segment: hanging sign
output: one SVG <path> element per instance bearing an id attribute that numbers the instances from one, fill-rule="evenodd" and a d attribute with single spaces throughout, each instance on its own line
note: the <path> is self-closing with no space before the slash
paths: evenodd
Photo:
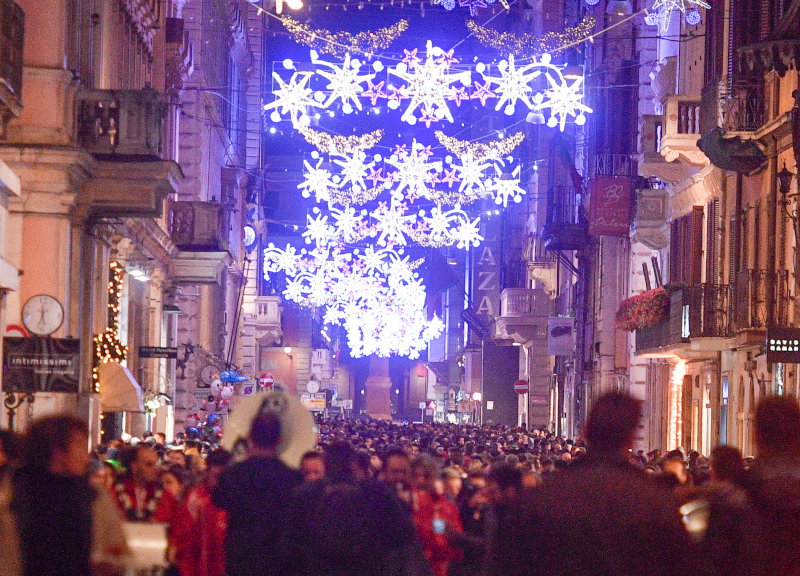
<path id="1" fill-rule="evenodd" d="M 150 358 L 173 359 L 177 359 L 177 354 L 178 352 L 177 347 L 165 347 L 143 346 L 139 346 L 139 358 Z"/>
<path id="2" fill-rule="evenodd" d="M 631 204 L 632 190 L 630 177 L 596 177 L 591 183 L 591 189 L 589 223 L 589 234 L 595 236 L 603 235 L 616 236 L 629 236 L 631 216 Z"/>
<path id="3" fill-rule="evenodd" d="M 77 393 L 79 389 L 80 365 L 80 340 L 74 339 L 3 337 L 3 357 L 4 363 L 2 392 L 60 392 Z"/>

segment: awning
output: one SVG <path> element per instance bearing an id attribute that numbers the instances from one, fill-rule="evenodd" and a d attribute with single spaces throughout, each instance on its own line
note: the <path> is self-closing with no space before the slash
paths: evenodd
<path id="1" fill-rule="evenodd" d="M 719 168 L 749 175 L 759 171 L 766 166 L 766 157 L 753 140 L 743 140 L 739 136 L 725 137 L 725 131 L 719 126 L 702 136 L 698 143 L 698 147 L 703 151 L 713 164 Z"/>
<path id="2" fill-rule="evenodd" d="M 102 363 L 99 369 L 99 389 L 101 400 L 101 407 L 103 412 L 145 412 L 141 388 L 136 380 L 127 368 L 116 362 Z"/>

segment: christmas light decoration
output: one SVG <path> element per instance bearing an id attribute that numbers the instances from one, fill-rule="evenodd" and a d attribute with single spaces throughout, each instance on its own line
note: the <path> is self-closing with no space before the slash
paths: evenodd
<path id="1" fill-rule="evenodd" d="M 494 110 L 500 110 L 504 103 L 508 102 L 512 112 L 517 101 L 521 99 L 529 108 L 533 106 L 528 97 L 532 90 L 528 83 L 542 73 L 536 69 L 536 64 L 530 64 L 518 68 L 515 64 L 514 55 L 510 54 L 508 61 L 502 60 L 499 67 L 501 72 L 500 78 L 483 76 L 492 83 L 497 85 L 498 101 Z"/>
<path id="2" fill-rule="evenodd" d="M 475 16 L 478 8 L 487 8 L 486 0 L 459 0 L 459 5 L 462 7 L 468 7 L 470 12 L 470 16 L 473 17 Z"/>
<path id="3" fill-rule="evenodd" d="M 585 123 L 584 112 L 592 112 L 592 109 L 582 103 L 582 89 L 583 77 L 575 78 L 570 84 L 558 68 L 547 64 L 548 70 L 546 76 L 549 86 L 543 93 L 537 93 L 534 97 L 535 105 L 534 110 L 550 109 L 551 115 L 547 125 L 554 128 L 557 124 L 562 132 L 565 127 L 566 121 L 568 116 L 574 117 L 579 125 Z"/>
<path id="4" fill-rule="evenodd" d="M 662 31 L 666 32 L 668 28 L 672 16 L 675 10 L 677 10 L 686 15 L 687 11 L 687 4 L 698 6 L 708 9 L 712 6 L 704 0 L 655 0 L 650 11 L 659 13 L 658 19 L 661 24 Z"/>
<path id="5" fill-rule="evenodd" d="M 501 204 L 506 207 L 510 199 L 517 203 L 521 202 L 522 198 L 526 191 L 519 186 L 519 179 L 520 169 L 518 165 L 512 173 L 503 172 L 500 166 L 494 165 L 497 172 L 497 177 L 492 182 L 488 189 L 494 192 L 495 204 Z"/>
<path id="6" fill-rule="evenodd" d="M 517 35 L 509 32 L 500 33 L 480 25 L 474 21 L 468 21 L 467 26 L 472 34 L 476 37 L 481 44 L 492 47 L 505 54 L 512 54 L 519 56 L 534 57 L 546 53 L 555 53 L 567 47 L 590 39 L 596 20 L 590 17 L 585 19 L 576 26 L 565 29 L 562 33 L 552 32 L 540 37 L 530 34 Z"/>
<path id="7" fill-rule="evenodd" d="M 374 78 L 376 74 L 359 75 L 358 68 L 351 60 L 349 52 L 347 53 L 341 66 L 318 59 L 316 63 L 330 68 L 330 71 L 318 70 L 317 74 L 329 80 L 327 87 L 330 91 L 327 99 L 322 106 L 326 108 L 339 99 L 345 107 L 351 102 L 360 110 L 362 109 L 361 101 L 358 97 L 363 90 L 361 84 Z"/>
<path id="8" fill-rule="evenodd" d="M 511 136 L 488 144 L 479 142 L 472 142 L 460 140 L 446 135 L 441 131 L 436 131 L 434 134 L 437 140 L 449 151 L 460 156 L 468 154 L 475 158 L 480 159 L 496 156 L 507 156 L 523 142 L 525 136 L 523 132 L 519 132 Z"/>
<path id="9" fill-rule="evenodd" d="M 273 78 L 279 83 L 279 88 L 272 93 L 277 96 L 276 100 L 263 106 L 264 111 L 281 108 L 280 114 L 288 114 L 293 121 L 297 119 L 300 114 L 303 114 L 308 107 L 318 107 L 321 105 L 312 98 L 312 91 L 307 85 L 313 73 L 305 72 L 295 72 L 288 83 L 284 81 L 281 76 L 273 71 Z"/>
<path id="10" fill-rule="evenodd" d="M 120 302 L 124 280 L 125 271 L 118 262 L 113 261 L 109 263 L 108 300 L 108 325 L 104 332 L 94 337 L 94 354 L 92 372 L 92 383 L 94 392 L 99 392 L 99 369 L 101 364 L 112 362 L 120 362 L 126 359 L 128 351 L 128 347 L 122 344 L 119 339 L 119 322 Z"/>
<path id="11" fill-rule="evenodd" d="M 369 133 L 357 136 L 333 136 L 326 133 L 302 126 L 295 127 L 299 133 L 303 135 L 307 142 L 313 145 L 322 152 L 329 153 L 352 154 L 357 151 L 370 149 L 376 145 L 384 136 L 384 131 L 379 129 Z"/>
<path id="12" fill-rule="evenodd" d="M 699 11 L 695 9 L 696 10 L 692 10 L 686 14 L 686 22 L 690 25 L 694 26 L 699 25 L 702 19 L 701 15 Z"/>
<path id="13" fill-rule="evenodd" d="M 427 115 L 436 114 L 435 118 L 446 118 L 453 123 L 453 118 L 447 103 L 453 93 L 451 85 L 457 82 L 470 82 L 470 72 L 449 73 L 450 65 L 446 62 L 437 62 L 432 44 L 429 40 L 427 46 L 427 55 L 424 64 L 412 60 L 407 64 L 403 62 L 394 67 L 390 68 L 389 72 L 407 82 L 406 89 L 411 98 L 401 120 L 415 124 L 414 111 L 421 106 Z"/>
<path id="14" fill-rule="evenodd" d="M 374 32 L 364 32 L 354 35 L 345 32 L 335 33 L 322 29 L 314 29 L 288 16 L 282 16 L 281 21 L 284 26 L 293 36 L 296 42 L 314 49 L 320 53 L 330 54 L 339 57 L 343 57 L 349 52 L 372 56 L 379 50 L 385 49 L 404 32 L 409 28 L 407 20 L 402 20 L 391 26 L 380 29 Z"/>

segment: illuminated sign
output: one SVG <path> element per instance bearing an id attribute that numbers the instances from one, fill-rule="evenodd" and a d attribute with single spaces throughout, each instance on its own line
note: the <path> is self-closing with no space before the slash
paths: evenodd
<path id="1" fill-rule="evenodd" d="M 800 328 L 771 328 L 767 330 L 767 363 L 800 363 Z"/>

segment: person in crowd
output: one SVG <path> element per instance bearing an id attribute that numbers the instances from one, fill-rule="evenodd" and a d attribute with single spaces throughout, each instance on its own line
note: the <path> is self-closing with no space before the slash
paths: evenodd
<path id="1" fill-rule="evenodd" d="M 497 559 L 492 556 L 500 550 L 499 543 L 502 537 L 500 531 L 510 511 L 512 505 L 521 491 L 522 487 L 522 473 L 517 467 L 504 463 L 492 468 L 487 476 L 486 487 L 486 497 L 488 504 L 485 514 L 484 530 L 487 554 L 484 573 L 494 574 L 494 567 L 498 565 Z"/>
<path id="2" fill-rule="evenodd" d="M 225 572 L 224 540 L 227 527 L 227 513 L 213 504 L 211 495 L 230 460 L 230 454 L 220 447 L 209 454 L 206 461 L 207 465 L 206 471 L 201 483 L 190 490 L 185 500 L 185 507 L 187 515 L 187 524 L 186 536 L 177 548 L 177 559 L 181 576 L 223 576 Z"/>
<path id="3" fill-rule="evenodd" d="M 358 477 L 357 453 L 346 443 L 333 443 L 325 452 L 326 477 L 321 482 L 307 483 L 295 491 L 287 515 L 281 548 L 285 551 L 285 575 L 290 576 L 315 576 L 319 575 L 358 576 L 370 574 L 405 574 L 409 576 L 427 576 L 428 571 L 407 510 L 394 496 L 391 489 L 382 482 Z"/>
<path id="4" fill-rule="evenodd" d="M 92 574 L 107 576 L 117 573 L 123 566 L 127 549 L 122 533 L 121 520 L 107 493 L 94 490 L 87 480 L 90 462 L 88 450 L 88 428 L 84 422 L 68 414 L 42 418 L 30 426 L 23 440 L 21 466 L 4 485 L 0 499 L 0 534 L 1 538 L 0 573 L 4 576 L 88 576 Z"/>
<path id="5" fill-rule="evenodd" d="M 412 518 L 424 550 L 425 555 L 431 566 L 434 576 L 446 576 L 450 563 L 461 557 L 461 550 L 452 542 L 454 534 L 460 534 L 463 530 L 458 508 L 437 490 L 436 484 L 439 477 L 437 462 L 430 455 L 422 454 L 411 462 L 412 496 Z"/>
<path id="6" fill-rule="evenodd" d="M 225 541 L 226 569 L 227 576 L 276 576 L 284 574 L 280 559 L 279 549 L 280 528 L 286 504 L 293 489 L 302 483 L 302 477 L 299 472 L 289 469 L 278 457 L 278 447 L 282 440 L 280 420 L 273 414 L 260 414 L 253 421 L 248 440 L 248 459 L 225 470 L 211 494 L 213 504 L 228 513 L 228 528 Z"/>
<path id="7" fill-rule="evenodd" d="M 178 449 L 171 449 L 166 452 L 165 458 L 166 462 L 171 465 L 175 465 L 179 466 L 185 470 L 187 469 L 187 460 L 186 456 L 182 450 Z"/>
<path id="8" fill-rule="evenodd" d="M 161 446 L 164 446 L 166 442 L 166 435 L 162 432 L 156 432 L 152 435 L 156 443 Z"/>
<path id="9" fill-rule="evenodd" d="M 320 480 L 325 477 L 325 465 L 323 455 L 315 451 L 310 451 L 303 455 L 300 466 L 300 470 L 304 481 L 309 482 Z"/>
<path id="10" fill-rule="evenodd" d="M 709 461 L 710 472 L 712 481 L 719 483 L 724 482 L 728 482 L 739 487 L 744 487 L 746 482 L 746 472 L 741 452 L 732 446 L 721 445 L 714 448 L 711 453 Z"/>
<path id="11" fill-rule="evenodd" d="M 180 523 L 180 508 L 179 503 L 172 493 L 164 489 L 159 479 L 160 473 L 157 453 L 148 445 L 139 445 L 131 449 L 127 475 L 116 482 L 112 489 L 112 494 L 123 515 L 127 520 L 137 522 L 153 522 L 168 523 L 174 530 Z"/>
<path id="12" fill-rule="evenodd" d="M 0 430 L 0 483 L 8 472 L 15 467 L 19 458 L 21 441 L 16 433 L 10 430 Z"/>
<path id="13" fill-rule="evenodd" d="M 441 477 L 443 484 L 445 497 L 454 504 L 457 504 L 461 492 L 463 487 L 463 474 L 459 469 L 448 467 L 443 470 Z"/>
<path id="14" fill-rule="evenodd" d="M 387 450 L 384 456 L 381 477 L 382 481 L 392 488 L 396 494 L 406 505 L 410 505 L 411 501 L 410 470 L 410 459 L 408 455 L 402 448 L 395 447 Z"/>
<path id="15" fill-rule="evenodd" d="M 500 526 L 501 540 L 495 541 L 492 557 L 498 563 L 490 569 L 504 576 L 526 576 L 535 566 L 537 574 L 567 576 L 606 576 L 611 574 L 630 576 L 665 576 L 691 574 L 695 559 L 695 550 L 678 514 L 677 505 L 666 491 L 629 463 L 627 454 L 640 418 L 640 402 L 625 394 L 614 392 L 600 397 L 591 408 L 586 427 L 586 437 L 589 447 L 586 457 L 544 482 L 542 486 L 522 494 Z"/>
<path id="16" fill-rule="evenodd" d="M 110 492 L 116 480 L 116 469 L 114 465 L 107 461 L 102 461 L 96 460 L 92 462 L 90 478 L 91 483 L 96 489 Z"/>
<path id="17" fill-rule="evenodd" d="M 160 480 L 163 488 L 175 498 L 178 502 L 182 502 L 184 496 L 187 488 L 187 474 L 185 470 L 179 466 L 174 464 L 162 470 Z"/>
<path id="18" fill-rule="evenodd" d="M 796 398 L 785 396 L 772 396 L 762 399 L 756 407 L 755 428 L 756 460 L 747 475 L 746 491 L 750 500 L 755 521 L 748 529 L 751 544 L 738 559 L 743 564 L 750 560 L 749 575 L 800 574 L 800 547 L 796 546 L 800 539 L 800 408 Z"/>

